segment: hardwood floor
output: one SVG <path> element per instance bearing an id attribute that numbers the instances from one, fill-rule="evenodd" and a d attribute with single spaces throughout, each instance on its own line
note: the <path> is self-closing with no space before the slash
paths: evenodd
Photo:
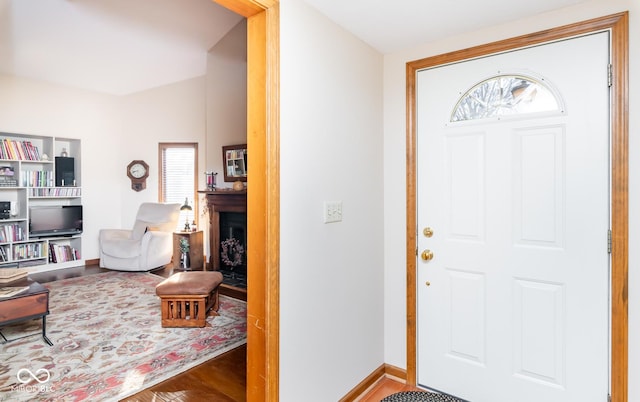
<path id="1" fill-rule="evenodd" d="M 230 402 L 246 400 L 246 344 L 200 365 L 171 379 L 146 389 L 130 397 L 123 399 L 122 402 L 190 402 L 211 401 Z"/>
<path id="2" fill-rule="evenodd" d="M 357 399 L 357 402 L 380 402 L 384 398 L 395 393 L 405 391 L 424 391 L 421 389 L 407 385 L 400 381 L 389 377 L 383 377 L 364 395 Z"/>
<path id="3" fill-rule="evenodd" d="M 204 401 L 237 402 L 246 401 L 246 363 L 247 349 L 244 345 L 191 369 L 171 379 L 160 383 L 122 400 L 124 402 L 197 402 Z M 385 377 L 380 380 L 364 395 L 355 399 L 360 402 L 378 402 L 385 397 L 396 392 L 420 389 L 408 386 L 392 378 Z M 30 274 L 31 278 L 41 283 L 49 282 L 74 277 L 109 272 L 109 270 L 101 268 L 97 265 L 86 265 L 88 266 Z M 170 267 L 152 272 L 166 278 L 174 272 Z M 232 288 L 228 295 L 246 300 L 246 294 L 234 292 Z"/>

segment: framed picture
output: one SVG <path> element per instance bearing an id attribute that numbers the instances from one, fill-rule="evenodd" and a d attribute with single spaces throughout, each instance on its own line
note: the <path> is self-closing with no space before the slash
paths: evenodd
<path id="1" fill-rule="evenodd" d="M 233 145 L 223 146 L 224 180 L 225 182 L 246 181 L 247 179 L 247 149 L 246 144 L 240 144 L 238 145 Z"/>

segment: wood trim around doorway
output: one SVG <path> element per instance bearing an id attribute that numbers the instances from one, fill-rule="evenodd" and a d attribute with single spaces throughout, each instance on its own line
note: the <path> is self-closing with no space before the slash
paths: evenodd
<path id="1" fill-rule="evenodd" d="M 416 275 L 417 225 L 416 192 L 417 188 L 416 157 L 416 74 L 418 70 L 534 45 L 604 30 L 611 31 L 611 59 L 613 76 L 611 98 L 611 220 L 612 241 L 611 262 L 611 363 L 610 379 L 612 402 L 628 402 L 628 396 L 628 61 L 628 12 L 616 14 L 505 40 L 409 62 L 406 67 L 406 85 L 407 107 L 406 116 L 407 132 L 406 136 L 407 202 L 406 208 L 407 230 L 407 246 L 406 250 L 407 266 L 407 383 L 415 386 L 417 382 L 417 279 Z"/>
<path id="2" fill-rule="evenodd" d="M 262 172 L 258 174 L 249 173 L 247 191 L 247 263 L 248 286 L 247 292 L 247 402 L 279 401 L 279 223 L 280 219 L 279 210 L 279 69 L 279 4 L 277 0 L 212 0 L 217 3 L 247 18 L 247 131 L 248 165 L 252 166 L 251 172 Z"/>

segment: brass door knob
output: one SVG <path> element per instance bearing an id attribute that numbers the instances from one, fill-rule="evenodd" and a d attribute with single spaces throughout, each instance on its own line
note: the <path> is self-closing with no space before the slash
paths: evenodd
<path id="1" fill-rule="evenodd" d="M 428 238 L 432 237 L 433 235 L 433 230 L 429 227 L 425 227 L 423 230 L 423 235 Z"/>
<path id="2" fill-rule="evenodd" d="M 422 260 L 427 261 L 429 261 L 433 259 L 434 255 L 432 251 L 427 249 L 422 252 L 421 255 Z"/>

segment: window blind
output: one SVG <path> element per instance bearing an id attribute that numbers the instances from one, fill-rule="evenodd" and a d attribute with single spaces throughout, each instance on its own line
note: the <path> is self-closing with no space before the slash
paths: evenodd
<path id="1" fill-rule="evenodd" d="M 196 190 L 194 186 L 196 170 L 195 161 L 196 161 L 195 146 L 191 145 L 171 145 L 161 146 L 161 153 L 162 161 L 161 166 L 162 170 L 161 174 L 162 202 L 184 204 L 186 199 L 192 210 L 190 211 L 181 211 L 179 221 L 176 230 L 180 231 L 184 229 L 186 221 L 190 224 L 194 221 L 197 210 L 197 206 L 195 202 L 195 196 Z"/>

